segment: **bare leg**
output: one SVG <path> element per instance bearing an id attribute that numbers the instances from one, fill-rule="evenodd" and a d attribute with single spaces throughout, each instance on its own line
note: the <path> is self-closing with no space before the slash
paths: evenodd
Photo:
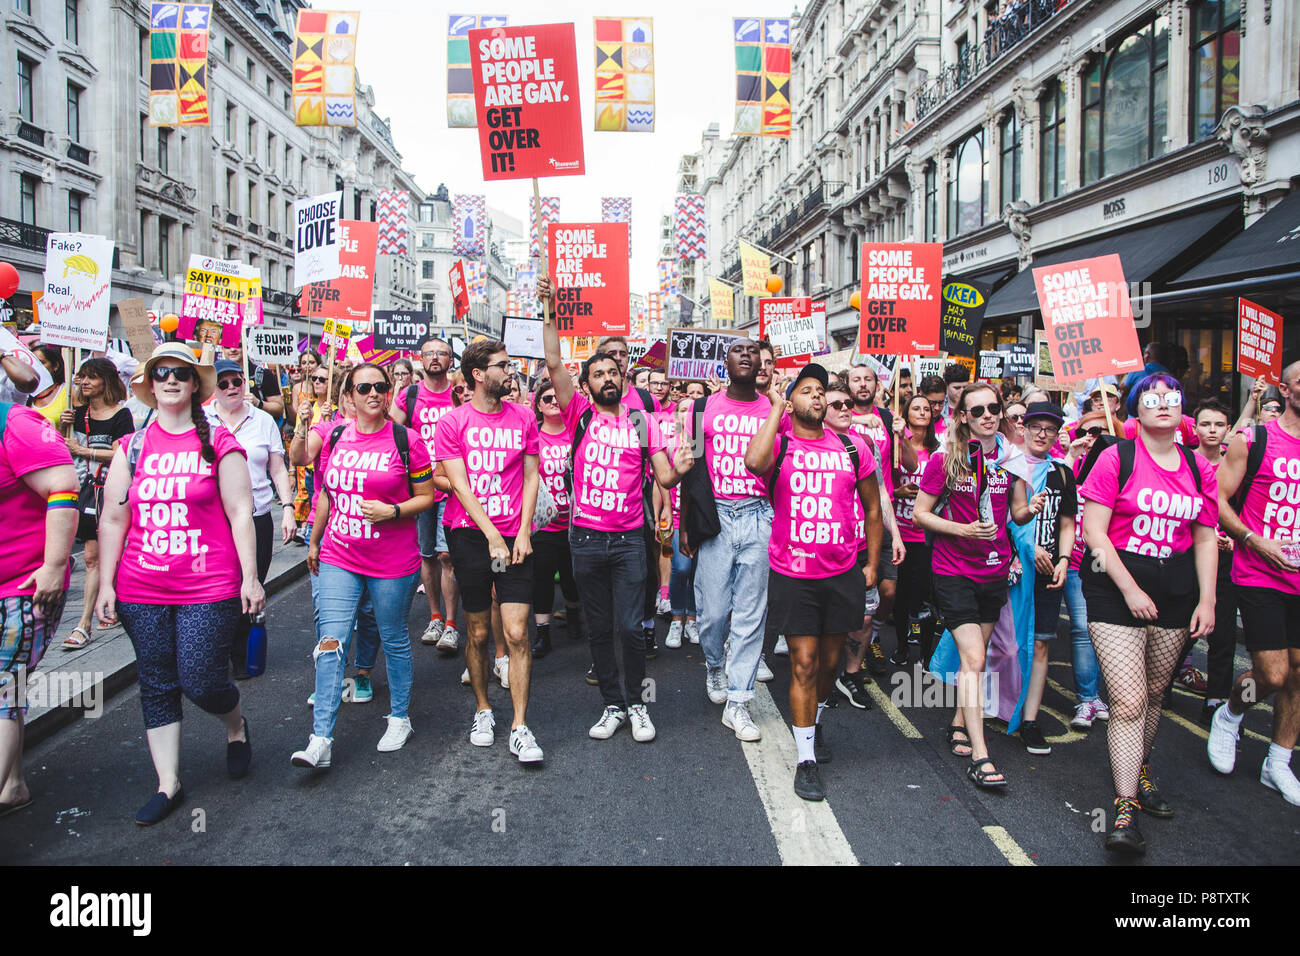
<path id="1" fill-rule="evenodd" d="M 1034 640 L 1034 651 L 1029 683 L 1023 708 L 1023 721 L 1036 721 L 1044 692 L 1048 670 L 1050 651 L 1050 642 Z"/>
<path id="2" fill-rule="evenodd" d="M 506 645 L 509 651 L 508 675 L 514 714 L 512 728 L 527 724 L 526 713 L 529 698 L 532 658 L 527 621 L 531 605 L 519 603 L 511 603 L 503 606 L 500 611 L 504 629 Z"/>
<path id="3" fill-rule="evenodd" d="M 78 621 L 78 625 L 88 636 L 93 636 L 94 619 L 93 612 L 99 589 L 99 573 L 98 542 L 93 540 L 87 540 L 84 545 L 84 558 L 86 566 L 86 572 L 82 613 Z"/>
<path id="4" fill-rule="evenodd" d="M 454 627 L 459 608 L 459 590 L 449 553 L 438 553 L 438 561 L 441 567 L 440 584 L 447 625 Z"/>
<path id="5" fill-rule="evenodd" d="M 490 664 L 488 654 L 488 639 L 492 614 L 488 611 L 466 613 L 467 633 L 466 657 L 471 686 L 476 698 L 477 710 L 491 710 L 487 695 L 487 687 Z"/>
<path id="6" fill-rule="evenodd" d="M 441 566 L 436 558 L 421 558 L 420 576 L 429 608 L 431 618 L 441 614 L 439 605 L 440 589 Z"/>
<path id="7" fill-rule="evenodd" d="M 811 727 L 815 725 L 816 711 L 819 700 L 817 693 L 820 670 L 819 639 L 814 636 L 787 635 L 787 642 L 790 650 L 791 680 L 789 695 L 792 724 L 797 727 Z"/>
<path id="8" fill-rule="evenodd" d="M 177 721 L 164 726 L 147 730 L 147 741 L 158 778 L 158 792 L 164 793 L 171 799 L 180 787 L 178 772 L 179 766 L 181 731 L 181 723 Z"/>
<path id="9" fill-rule="evenodd" d="M 11 804 L 25 803 L 31 796 L 25 782 L 22 769 L 23 716 L 19 714 L 13 719 L 0 719 L 0 803 Z"/>

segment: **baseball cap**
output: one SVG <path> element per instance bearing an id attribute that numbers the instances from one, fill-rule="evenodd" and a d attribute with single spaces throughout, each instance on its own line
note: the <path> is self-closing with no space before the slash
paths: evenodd
<path id="1" fill-rule="evenodd" d="M 787 389 L 786 398 L 790 398 L 801 380 L 808 378 L 813 378 L 820 382 L 824 388 L 828 385 L 829 377 L 825 368 L 817 363 L 809 363 L 802 368 Z"/>

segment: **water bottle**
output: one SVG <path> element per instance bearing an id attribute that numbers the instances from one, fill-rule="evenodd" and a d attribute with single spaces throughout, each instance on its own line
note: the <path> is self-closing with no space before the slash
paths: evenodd
<path id="1" fill-rule="evenodd" d="M 267 636 L 264 611 L 252 616 L 247 642 L 246 671 L 249 676 L 258 676 L 264 672 L 266 660 Z"/>

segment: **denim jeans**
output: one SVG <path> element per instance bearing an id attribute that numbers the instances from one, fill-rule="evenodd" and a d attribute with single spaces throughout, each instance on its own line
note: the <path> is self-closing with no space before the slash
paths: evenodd
<path id="1" fill-rule="evenodd" d="M 695 573 L 696 559 L 687 557 L 679 551 L 679 531 L 674 529 L 672 539 L 671 574 L 669 584 L 670 603 L 673 616 L 686 615 L 695 616 L 697 607 L 695 600 Z"/>
<path id="2" fill-rule="evenodd" d="M 1066 575 L 1065 598 L 1070 619 L 1070 635 L 1072 650 L 1072 665 L 1075 685 L 1080 704 L 1098 699 L 1099 666 L 1088 631 L 1086 603 L 1083 595 L 1080 574 L 1075 570 L 1069 570 Z"/>
<path id="3" fill-rule="evenodd" d="M 645 641 L 641 626 L 643 593 L 646 579 L 646 547 L 643 530 L 639 528 L 624 532 L 604 532 L 573 526 L 569 531 L 573 569 L 582 603 L 590 650 L 604 705 L 625 708 L 630 704 L 641 703 L 645 676 Z M 623 648 L 625 682 L 620 685 L 618 664 L 614 647 L 616 635 Z"/>
<path id="4" fill-rule="evenodd" d="M 768 552 L 773 516 L 772 504 L 765 498 L 716 501 L 721 533 L 699 546 L 696 562 L 695 595 L 701 644 L 708 667 L 726 666 L 728 674 L 728 701 L 747 702 L 753 698 L 758 665 L 762 650 L 767 614 L 767 585 L 770 568 Z M 728 615 L 730 619 L 730 657 L 724 662 L 724 653 L 728 632 Z"/>
<path id="5" fill-rule="evenodd" d="M 375 622 L 384 648 L 390 695 L 391 716 L 405 718 L 408 714 L 413 676 L 409 631 L 409 612 L 419 574 L 415 572 L 400 578 L 381 578 L 358 575 L 327 563 L 321 563 L 317 593 L 319 640 L 314 654 L 316 673 L 316 695 L 313 719 L 313 734 L 322 737 L 332 737 L 343 685 L 345 661 L 360 607 L 368 596 L 376 611 Z M 340 641 L 338 650 L 320 651 L 319 641 L 331 638 Z"/>
<path id="6" fill-rule="evenodd" d="M 357 614 L 356 623 L 357 644 L 355 662 L 357 669 L 370 670 L 376 665 L 380 641 L 380 635 L 375 619 L 372 599 L 368 594 L 361 604 Z M 319 584 L 319 576 L 309 575 L 317 643 L 320 639 Z"/>

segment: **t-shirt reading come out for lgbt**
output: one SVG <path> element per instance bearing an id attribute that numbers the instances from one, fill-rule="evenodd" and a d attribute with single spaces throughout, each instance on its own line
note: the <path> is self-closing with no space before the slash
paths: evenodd
<path id="1" fill-rule="evenodd" d="M 73 464 L 65 441 L 55 428 L 35 410 L 19 406 L 9 408 L 4 440 L 0 447 L 0 500 L 5 503 L 6 533 L 0 537 L 0 599 L 24 593 L 30 596 L 35 588 L 20 591 L 19 587 L 44 563 L 45 529 L 47 514 L 47 496 L 32 491 L 23 480 L 23 476 L 50 467 Z M 64 583 L 65 588 L 70 577 L 65 574 Z"/>
<path id="2" fill-rule="evenodd" d="M 574 453 L 573 491 L 571 521 L 574 526 L 609 532 L 627 531 L 642 527 L 644 520 L 642 489 L 642 442 L 636 425 L 626 409 L 617 417 L 596 411 Z M 564 413 L 566 422 L 575 433 L 579 419 L 592 405 L 583 395 L 575 393 Z M 643 412 L 639 417 L 648 427 L 646 458 L 665 448 L 654 416 Z"/>
<path id="3" fill-rule="evenodd" d="M 550 491 L 556 503 L 557 511 L 555 520 L 543 530 L 549 532 L 567 530 L 570 519 L 570 505 L 565 479 L 572 440 L 572 430 L 566 427 L 564 431 L 553 435 L 539 428 L 539 466 L 540 480 Z"/>
<path id="4" fill-rule="evenodd" d="M 362 513 L 361 502 L 367 500 L 396 505 L 411 498 L 411 486 L 431 479 L 432 469 L 426 448 L 408 431 L 410 467 L 409 480 L 396 445 L 393 429 L 401 427 L 387 421 L 376 433 L 359 433 L 355 422 L 349 422 L 334 445 L 323 449 L 324 464 L 316 479 L 329 499 L 329 517 L 320 552 L 320 561 L 361 575 L 378 578 L 398 578 L 417 571 L 420 566 L 417 538 L 417 516 L 413 514 L 372 524 Z"/>
<path id="5" fill-rule="evenodd" d="M 218 468 L 226 454 L 246 455 L 241 446 L 225 427 L 211 428 L 211 443 L 217 455 L 212 465 L 202 459 L 200 439 L 192 428 L 181 434 L 168 433 L 155 421 L 146 428 L 128 498 L 130 524 L 116 579 L 117 597 L 124 602 L 174 605 L 220 601 L 240 596 L 242 571 L 219 490 Z"/>
<path id="6" fill-rule="evenodd" d="M 539 455 L 539 431 L 534 413 L 529 406 L 505 402 L 497 413 L 483 413 L 468 402 L 444 414 L 438 422 L 436 440 L 436 460 L 463 459 L 470 488 L 495 528 L 505 538 L 513 537 L 519 533 L 523 495 L 523 465 L 525 455 Z M 448 529 L 478 528 L 453 493 L 446 507 L 443 522 Z"/>
<path id="7" fill-rule="evenodd" d="M 771 402 L 761 394 L 754 401 L 744 402 L 730 399 L 723 390 L 707 397 L 703 417 L 703 453 L 716 500 L 736 500 L 766 495 L 765 480 L 750 473 L 743 462 L 750 441 L 759 431 L 771 410 Z M 687 415 L 687 428 L 693 437 L 696 425 L 693 411 Z"/>
<path id="8" fill-rule="evenodd" d="M 394 401 L 396 406 L 406 414 L 406 426 L 417 434 L 424 443 L 431 462 L 435 459 L 435 439 L 437 423 L 443 415 L 453 408 L 451 385 L 441 392 L 431 392 L 423 382 L 418 385 L 414 416 L 407 407 L 407 387 L 397 391 Z M 448 496 L 446 492 L 435 490 L 435 502 L 440 502 Z"/>
<path id="9" fill-rule="evenodd" d="M 1194 456 L 1201 478 L 1201 492 L 1197 493 L 1195 481 L 1182 451 L 1178 449 L 1178 468 L 1171 472 L 1156 464 L 1141 439 L 1135 443 L 1133 471 L 1124 490 L 1118 487 L 1119 458 L 1117 445 L 1104 449 L 1090 470 L 1079 492 L 1085 500 L 1113 508 L 1108 533 L 1116 550 L 1161 558 L 1192 548 L 1191 526 L 1194 522 L 1214 528 L 1218 521 L 1217 482 L 1214 470 L 1204 458 Z"/>
<path id="10" fill-rule="evenodd" d="M 1265 424 L 1267 439 L 1264 456 L 1260 468 L 1246 492 L 1240 516 L 1247 529 L 1262 537 L 1290 544 L 1300 542 L 1300 441 L 1283 430 L 1276 419 Z M 1250 547 L 1239 544 L 1233 552 L 1232 581 L 1240 586 L 1272 588 L 1287 594 L 1300 594 L 1300 571 L 1278 571 Z M 1253 441 L 1253 430 L 1246 432 L 1248 440 Z"/>
<path id="11" fill-rule="evenodd" d="M 789 434 L 786 452 L 773 492 L 773 519 L 769 550 L 771 568 L 784 575 L 818 579 L 833 577 L 854 567 L 860 544 L 855 526 L 854 500 L 858 500 L 857 482 L 874 473 L 874 460 L 860 452 L 856 471 L 840 437 L 827 429 L 821 439 L 804 439 Z"/>
<path id="12" fill-rule="evenodd" d="M 937 574 L 966 577 L 978 581 L 994 580 L 1007 575 L 1011 558 L 1011 546 L 1006 530 L 1013 476 L 996 466 L 996 454 L 986 455 L 986 472 L 994 523 L 999 530 L 993 541 L 942 534 L 933 536 L 933 571 Z M 938 516 L 960 524 L 968 524 L 979 520 L 978 503 L 975 496 L 973 475 L 967 475 L 948 495 L 942 513 L 936 512 Z M 945 452 L 941 450 L 931 455 L 922 474 L 920 490 L 936 497 L 942 494 L 946 485 Z"/>

